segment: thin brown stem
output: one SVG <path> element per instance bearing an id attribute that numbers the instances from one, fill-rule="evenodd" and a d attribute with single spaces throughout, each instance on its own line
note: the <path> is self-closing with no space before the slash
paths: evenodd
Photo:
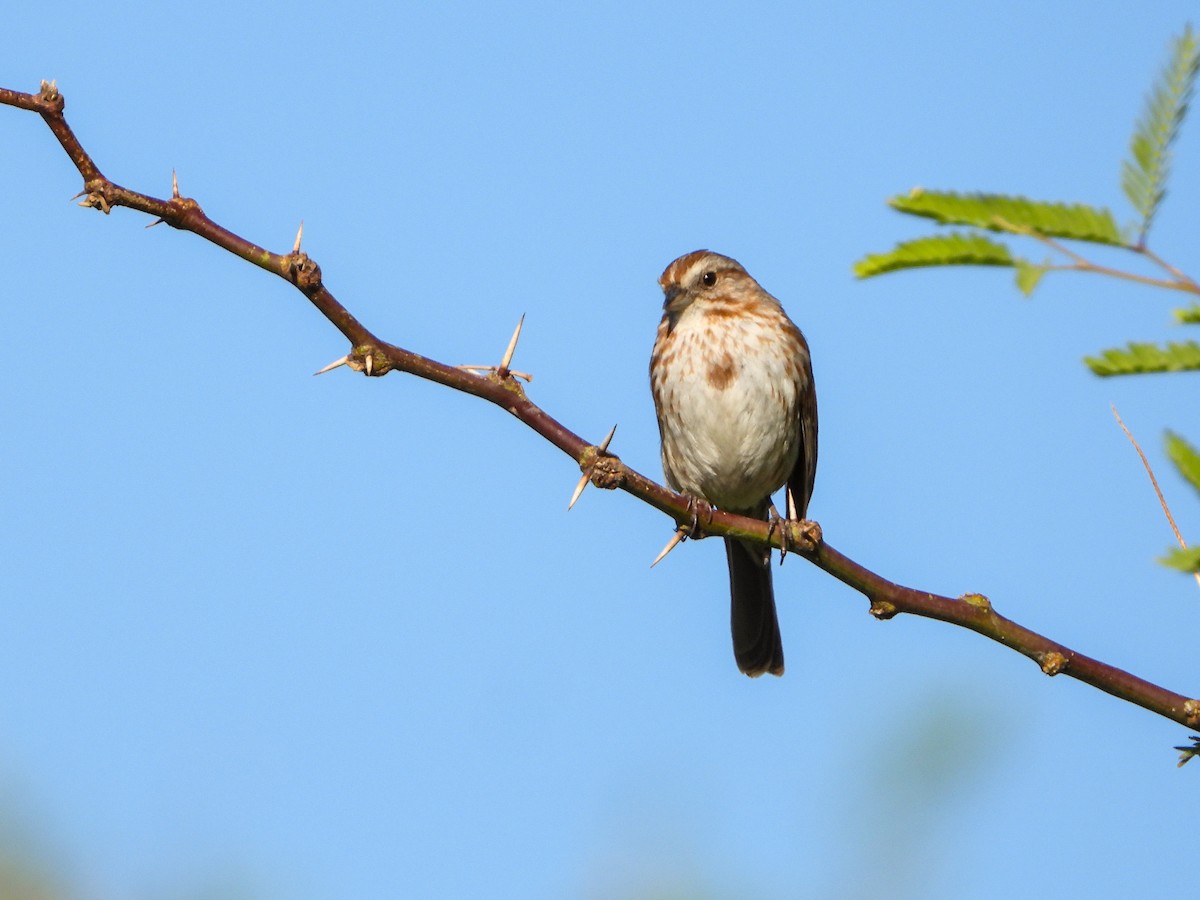
<path id="1" fill-rule="evenodd" d="M 408 373 L 487 400 L 501 407 L 573 459 L 597 487 L 625 491 L 691 529 L 693 516 L 688 498 L 663 487 L 569 430 L 530 400 L 513 376 L 500 371 L 481 376 L 380 340 L 346 310 L 323 284 L 320 268 L 295 245 L 291 253 L 276 254 L 259 247 L 210 220 L 195 201 L 179 195 L 165 201 L 121 187 L 105 179 L 65 122 L 62 97 L 54 86 L 46 83 L 37 95 L 0 89 L 0 103 L 40 113 L 84 178 L 85 203 L 106 212 L 118 205 L 145 212 L 181 230 L 189 231 L 294 284 L 353 345 L 345 363 L 373 377 L 395 371 Z M 837 551 L 823 540 L 819 526 L 813 522 L 790 522 L 784 527 L 715 510 L 704 518 L 702 534 L 735 536 L 794 551 L 869 598 L 872 615 L 885 620 L 901 612 L 936 619 L 976 631 L 1033 659 L 1047 675 L 1065 674 L 1187 726 L 1200 728 L 1200 702 L 1156 685 L 1066 647 L 997 614 L 986 597 L 973 593 L 955 599 L 894 584 Z"/>
<path id="2" fill-rule="evenodd" d="M 1044 268 L 1048 271 L 1072 271 L 1099 274 L 1144 285 L 1191 293 L 1200 294 L 1200 286 L 1195 286 L 1172 280 L 1158 279 L 1085 261 L 1066 265 L 1049 265 Z"/>
<path id="3" fill-rule="evenodd" d="M 1178 281 L 1190 286 L 1195 292 L 1200 293 L 1200 284 L 1177 268 L 1164 260 L 1143 244 L 1135 248 L 1137 252 L 1170 274 Z"/>
<path id="4" fill-rule="evenodd" d="M 1148 475 L 1161 507 L 1172 531 L 1177 541 L 1184 550 L 1189 549 L 1171 512 L 1151 466 L 1140 445 L 1122 419 L 1113 403 L 1109 405 L 1118 424 L 1136 451 Z M 1200 572 L 1193 575 L 1200 585 Z"/>
<path id="5" fill-rule="evenodd" d="M 1200 284 L 1158 257 L 1143 245 L 1120 245 L 1122 249 L 1146 257 L 1174 276 L 1172 279 L 1162 279 L 1097 264 L 1088 259 L 1059 240 L 1030 228 L 1012 223 L 1001 217 L 995 217 L 993 221 L 997 227 L 1010 233 L 1033 238 L 1070 259 L 1071 263 L 1044 266 L 1047 271 L 1073 271 L 1097 274 L 1150 286 L 1200 295 Z"/>

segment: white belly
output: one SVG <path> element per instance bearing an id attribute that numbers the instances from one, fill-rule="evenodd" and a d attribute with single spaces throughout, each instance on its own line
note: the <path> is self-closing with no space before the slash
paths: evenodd
<path id="1" fill-rule="evenodd" d="M 705 329 L 685 315 L 681 318 L 672 337 L 680 339 L 676 354 L 655 386 L 662 437 L 663 465 L 669 483 L 677 490 L 699 496 L 726 510 L 751 511 L 786 482 L 797 460 L 799 435 L 797 361 L 789 358 L 790 344 L 761 340 L 761 330 L 750 336 L 727 319 L 721 324 L 730 326 L 734 334 L 725 333 L 720 350 L 704 344 Z M 664 415 L 664 408 L 678 409 L 678 416 Z"/>

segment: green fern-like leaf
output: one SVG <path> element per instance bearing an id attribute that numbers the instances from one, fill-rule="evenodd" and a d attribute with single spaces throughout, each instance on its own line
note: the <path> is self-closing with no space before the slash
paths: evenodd
<path id="1" fill-rule="evenodd" d="M 1166 448 L 1167 454 L 1180 473 L 1194 489 L 1200 492 L 1200 454 L 1187 440 L 1172 432 L 1168 431 L 1166 435 Z"/>
<path id="2" fill-rule="evenodd" d="M 1166 193 L 1165 188 L 1171 161 L 1170 150 L 1187 111 L 1200 65 L 1200 45 L 1189 25 L 1173 43 L 1169 61 L 1148 95 L 1130 143 L 1130 158 L 1124 161 L 1122 171 L 1122 186 L 1126 195 L 1142 218 L 1141 239 L 1145 239 L 1155 214 Z"/>
<path id="3" fill-rule="evenodd" d="M 1050 237 L 1065 238 L 1117 246 L 1127 245 L 1110 210 L 1086 205 L 1036 201 L 1018 196 L 996 194 L 943 192 L 915 188 L 910 193 L 889 198 L 889 205 L 904 213 L 931 218 L 942 224 L 969 225 L 993 231 L 1012 233 L 1032 233 Z"/>
<path id="4" fill-rule="evenodd" d="M 1047 266 L 1034 264 L 1022 259 L 1016 259 L 1014 263 L 1016 270 L 1016 282 L 1018 287 L 1026 297 L 1030 297 L 1042 278 L 1048 270 Z"/>
<path id="5" fill-rule="evenodd" d="M 1190 547 L 1186 549 L 1176 547 L 1168 548 L 1167 554 L 1157 560 L 1162 564 L 1188 573 L 1194 573 L 1200 571 L 1200 547 Z"/>
<path id="6" fill-rule="evenodd" d="M 1165 348 L 1149 343 L 1130 343 L 1126 349 L 1111 349 L 1103 351 L 1100 357 L 1085 357 L 1084 361 L 1094 373 L 1100 376 L 1107 376 L 1200 370 L 1200 344 L 1190 341 L 1179 343 L 1171 342 Z"/>
<path id="7" fill-rule="evenodd" d="M 1200 324 L 1200 304 L 1193 304 L 1188 307 L 1174 310 L 1174 315 L 1178 324 Z"/>
<path id="8" fill-rule="evenodd" d="M 927 236 L 898 244 L 893 250 L 880 254 L 870 254 L 857 261 L 853 269 L 856 277 L 865 278 L 903 269 L 927 266 L 970 265 L 1013 266 L 1014 259 L 1006 246 L 977 234 L 952 232 L 948 234 Z"/>

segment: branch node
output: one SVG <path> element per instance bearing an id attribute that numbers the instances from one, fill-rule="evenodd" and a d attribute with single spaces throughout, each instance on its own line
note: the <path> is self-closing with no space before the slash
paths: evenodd
<path id="1" fill-rule="evenodd" d="M 55 80 L 48 81 L 42 80 L 40 84 L 39 97 L 40 101 L 48 107 L 48 112 L 61 113 L 65 107 L 65 103 L 64 99 L 58 90 Z"/>
<path id="2" fill-rule="evenodd" d="M 786 540 L 790 551 L 805 553 L 814 553 L 823 542 L 823 533 L 821 527 L 816 521 L 808 520 L 785 522 L 786 529 L 783 536 Z"/>
<path id="3" fill-rule="evenodd" d="M 967 593 L 960 596 L 959 600 L 984 611 L 989 612 L 992 610 L 990 599 L 984 595 L 977 593 Z"/>
<path id="4" fill-rule="evenodd" d="M 1059 652 L 1055 651 L 1051 651 L 1042 655 L 1038 661 L 1043 673 L 1052 677 L 1061 673 L 1065 670 L 1069 662 L 1066 656 Z"/>
<path id="5" fill-rule="evenodd" d="M 625 482 L 625 467 L 617 457 L 605 455 L 597 460 L 591 474 L 591 481 L 597 488 L 605 490 L 613 490 L 622 487 Z"/>
<path id="6" fill-rule="evenodd" d="M 614 425 L 610 431 L 599 445 L 586 447 L 579 462 L 583 474 L 574 490 L 568 506 L 568 511 L 574 506 L 591 479 L 597 463 L 607 451 L 618 425 Z"/>
<path id="7" fill-rule="evenodd" d="M 528 400 L 527 396 L 522 386 L 516 379 L 511 371 L 506 372 L 502 374 L 498 370 L 486 376 L 488 380 L 498 384 L 505 390 L 515 395 L 523 400 Z M 516 413 L 514 408 L 510 406 L 507 409 L 515 415 Z"/>
<path id="8" fill-rule="evenodd" d="M 393 369 L 393 365 L 389 356 L 379 346 L 363 344 L 355 347 L 351 353 L 349 365 L 357 371 L 361 371 L 369 377 L 382 377 Z"/>
<path id="9" fill-rule="evenodd" d="M 322 277 L 319 265 L 303 252 L 294 252 L 288 256 L 287 271 L 287 278 L 308 296 L 315 293 L 322 288 Z"/>
<path id="10" fill-rule="evenodd" d="M 1194 699 L 1188 699 L 1183 706 L 1183 710 L 1186 724 L 1192 728 L 1200 727 L 1200 700 Z"/>
<path id="11" fill-rule="evenodd" d="M 361 345 L 353 348 L 351 352 L 314 372 L 314 376 L 324 374 L 341 366 L 345 366 L 357 372 L 362 372 L 369 376 L 383 376 L 393 368 L 388 356 L 380 352 L 379 348 L 367 345 Z"/>
<path id="12" fill-rule="evenodd" d="M 78 203 L 79 207 L 98 209 L 107 216 L 111 211 L 111 205 L 104 193 L 103 188 L 97 186 L 95 189 L 89 190 L 83 200 Z"/>
<path id="13" fill-rule="evenodd" d="M 869 611 L 872 616 L 881 621 L 885 621 L 897 615 L 899 611 L 896 605 L 889 601 L 872 599 Z"/>
<path id="14" fill-rule="evenodd" d="M 489 380 L 499 384 L 526 400 L 523 389 L 514 379 L 521 379 L 530 383 L 533 379 L 533 374 L 511 370 L 510 366 L 523 326 L 525 315 L 522 314 L 498 365 L 460 365 L 455 368 L 474 373 L 484 377 L 485 373 Z"/>

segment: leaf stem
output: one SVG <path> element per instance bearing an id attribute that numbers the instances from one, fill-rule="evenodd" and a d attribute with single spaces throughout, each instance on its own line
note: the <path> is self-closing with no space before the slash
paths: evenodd
<path id="1" fill-rule="evenodd" d="M 1200 284 L 1177 268 L 1165 261 L 1143 244 L 1140 244 L 1135 250 L 1167 272 L 1180 282 L 1191 286 L 1193 292 L 1200 293 Z"/>
<path id="2" fill-rule="evenodd" d="M 1160 279 L 1102 265 L 1093 262 L 1060 241 L 1031 228 L 1012 223 L 999 216 L 993 219 L 997 227 L 1010 233 L 1035 239 L 1073 261 L 1070 265 L 1061 264 L 1045 266 L 1046 271 L 1077 271 L 1104 275 L 1141 284 L 1200 295 L 1200 284 L 1163 260 L 1143 245 L 1121 245 L 1121 249 L 1146 257 L 1174 276 L 1173 280 Z"/>

